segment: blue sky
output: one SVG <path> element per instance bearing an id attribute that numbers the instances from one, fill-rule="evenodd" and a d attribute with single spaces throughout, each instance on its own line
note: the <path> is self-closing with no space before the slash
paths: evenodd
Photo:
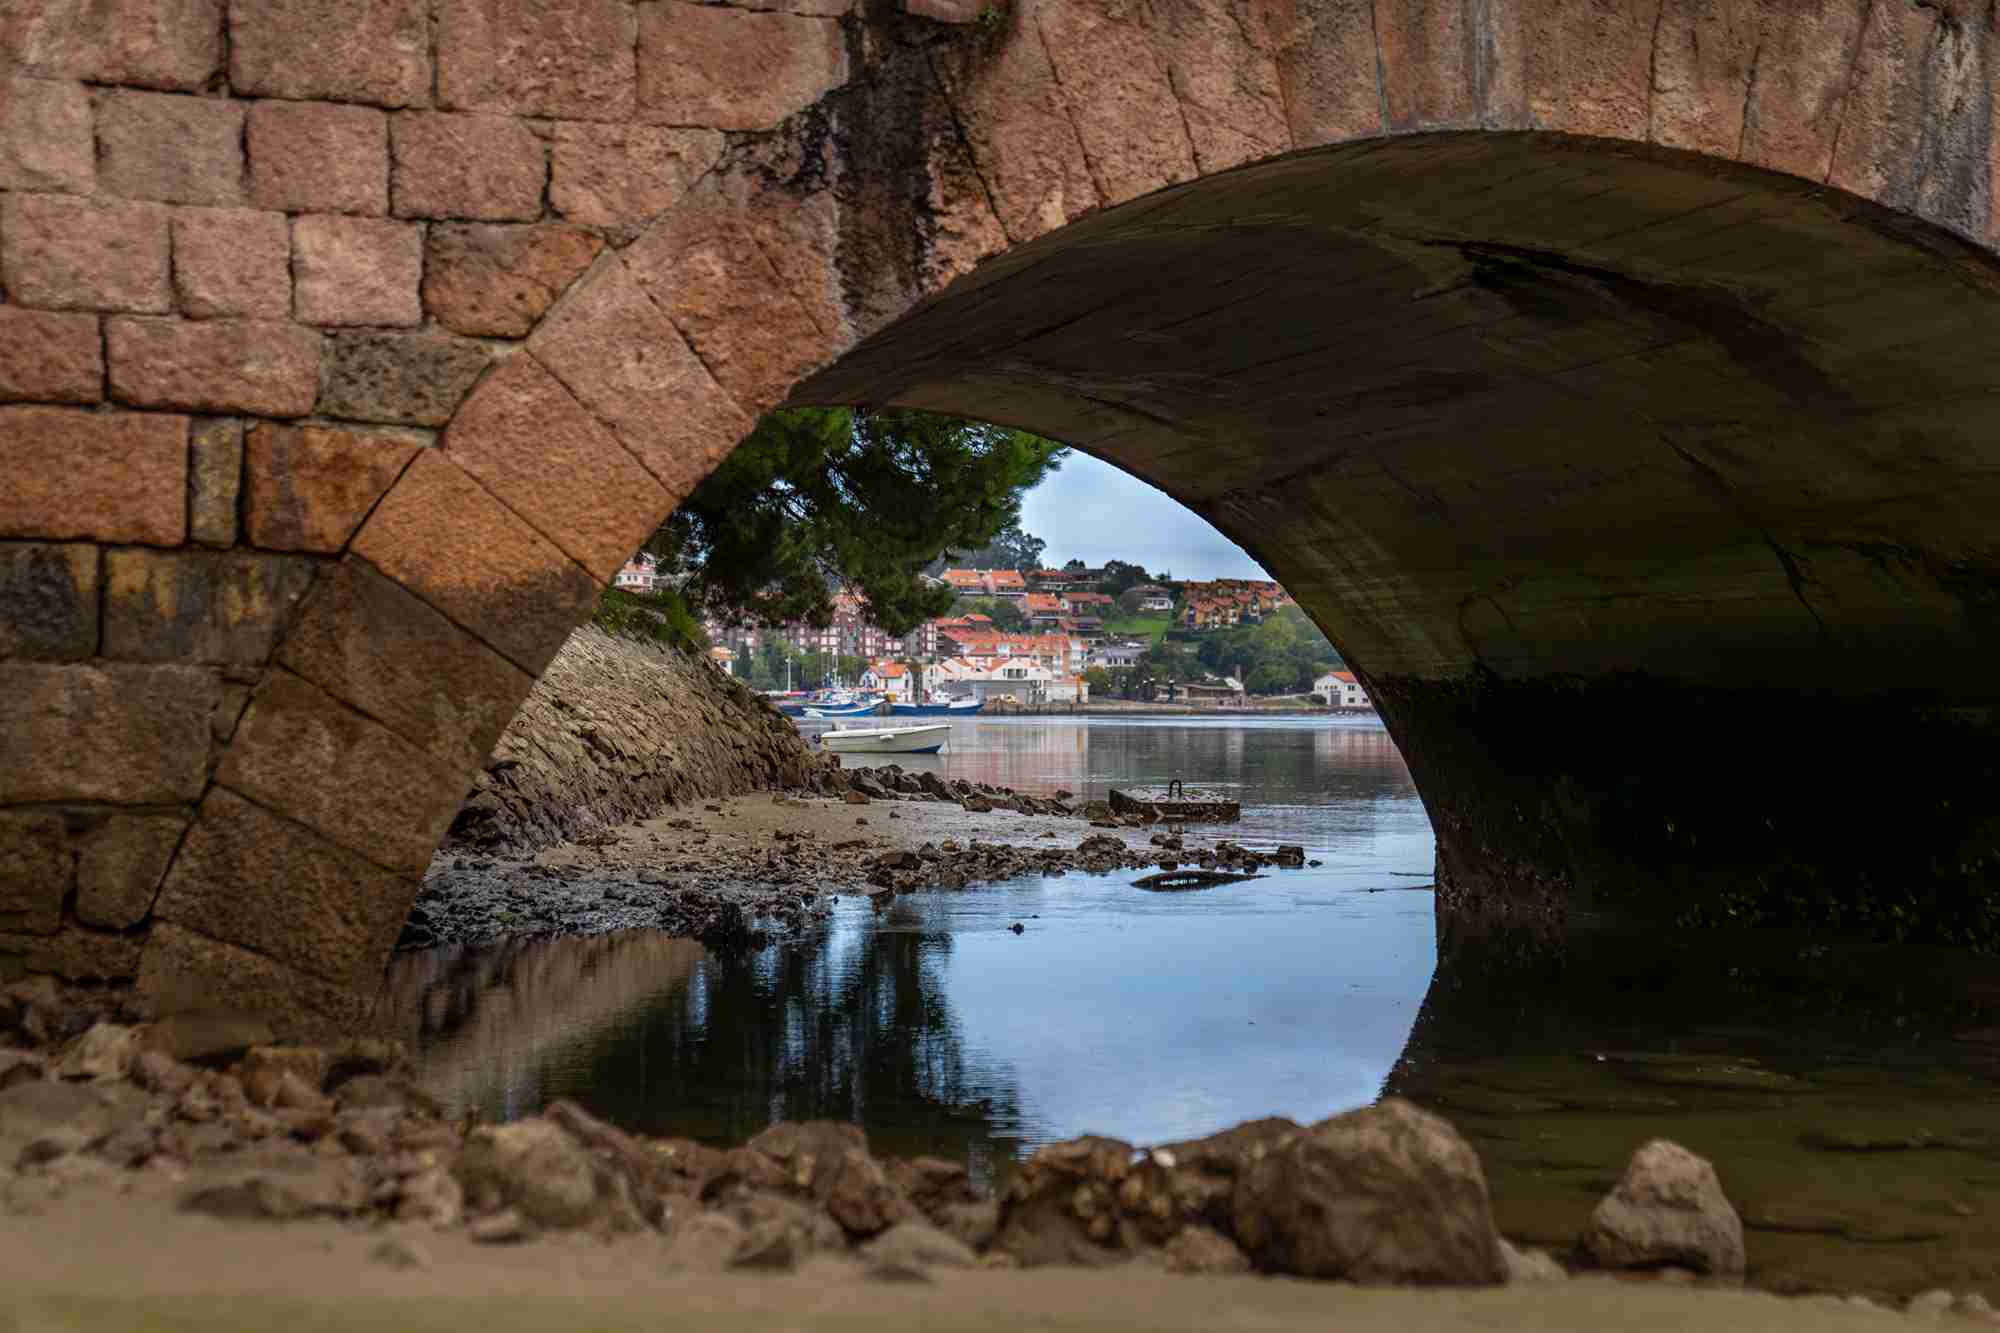
<path id="1" fill-rule="evenodd" d="M 1270 578 L 1250 556 L 1197 515 L 1147 483 L 1088 455 L 1072 450 L 1058 471 L 1023 498 L 1021 527 L 1048 543 L 1043 560 L 1056 567 L 1075 557 L 1094 567 L 1113 557 L 1137 563 L 1156 573 L 1169 571 L 1177 578 Z"/>

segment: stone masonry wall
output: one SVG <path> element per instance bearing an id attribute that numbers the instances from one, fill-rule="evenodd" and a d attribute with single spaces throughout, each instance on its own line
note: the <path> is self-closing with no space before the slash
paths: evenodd
<path id="1" fill-rule="evenodd" d="M 688 801 L 805 785 L 809 772 L 821 763 L 792 724 L 740 683 L 707 665 L 647 642 L 613 637 L 590 625 L 572 634 L 509 724 L 447 835 L 446 848 L 537 848 L 650 816 Z"/>

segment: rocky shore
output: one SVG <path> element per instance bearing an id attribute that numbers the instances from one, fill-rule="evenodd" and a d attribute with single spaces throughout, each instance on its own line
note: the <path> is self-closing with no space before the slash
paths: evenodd
<path id="1" fill-rule="evenodd" d="M 567 1102 L 506 1126 L 448 1120 L 414 1084 L 400 1046 L 371 1038 L 323 1048 L 273 1046 L 254 1020 L 217 1012 L 133 1026 L 40 983 L 0 994 L 0 1234 L 79 1201 L 119 1211 L 142 1201 L 234 1227 L 317 1221 L 360 1231 L 376 1265 L 422 1270 L 438 1245 L 514 1246 L 568 1236 L 608 1243 L 650 1238 L 655 1262 L 674 1270 L 776 1275 L 828 1260 L 871 1280 L 920 1283 L 967 1269 L 1129 1266 L 1181 1274 L 1262 1274 L 1367 1285 L 1463 1287 L 1562 1282 L 1573 1274 L 1654 1283 L 1733 1286 L 1745 1273 L 1743 1228 L 1710 1163 L 1665 1140 L 1642 1145 L 1595 1209 L 1579 1210 L 1575 1243 L 1558 1253 L 1514 1247 L 1496 1229 L 1480 1158 L 1446 1119 L 1394 1097 L 1308 1126 L 1272 1117 L 1198 1140 L 1145 1147 L 1093 1136 L 1043 1146 L 1021 1165 L 998 1198 L 982 1193 L 957 1161 L 876 1158 L 859 1127 L 831 1122 L 778 1123 L 738 1147 L 629 1135 Z M 1907 1303 L 1912 1314 L 2000 1324 L 1978 1294 L 1928 1292 Z"/>
<path id="2" fill-rule="evenodd" d="M 448 850 L 434 861 L 401 943 L 404 948 L 489 941 L 512 934 L 582 934 L 646 926 L 717 942 L 756 940 L 761 933 L 797 928 L 823 914 L 837 894 L 862 894 L 881 904 L 900 892 L 960 888 L 1033 874 L 1103 873 L 1133 869 L 1216 872 L 1222 880 L 1308 863 L 1300 847 L 1250 848 L 1229 838 L 1229 824 L 1173 826 L 1063 793 L 1040 797 L 890 765 L 852 769 L 820 763 L 793 789 L 702 803 L 636 823 L 599 830 L 554 847 L 483 852 Z"/>

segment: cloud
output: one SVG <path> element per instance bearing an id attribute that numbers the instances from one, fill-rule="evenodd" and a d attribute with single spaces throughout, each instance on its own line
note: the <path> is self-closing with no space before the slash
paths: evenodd
<path id="1" fill-rule="evenodd" d="M 1021 526 L 1049 543 L 1043 559 L 1058 566 L 1073 558 L 1095 567 L 1114 557 L 1139 564 L 1156 573 L 1170 571 L 1176 578 L 1270 578 L 1254 559 L 1198 515 L 1149 484 L 1087 454 L 1072 451 L 1064 460 L 1061 469 L 1024 497 Z"/>

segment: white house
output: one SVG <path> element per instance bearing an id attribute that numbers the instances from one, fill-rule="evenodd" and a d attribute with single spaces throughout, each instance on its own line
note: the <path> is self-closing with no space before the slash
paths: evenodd
<path id="1" fill-rule="evenodd" d="M 1351 671 L 1332 671 L 1319 676 L 1314 683 L 1313 692 L 1324 697 L 1331 707 L 1365 708 L 1370 706 L 1366 693 Z"/>
<path id="2" fill-rule="evenodd" d="M 646 552 L 640 552 L 627 562 L 614 576 L 613 587 L 638 592 L 650 593 L 656 590 L 659 582 L 656 557 Z"/>
<path id="3" fill-rule="evenodd" d="M 1089 659 L 1091 665 L 1100 667 L 1116 669 L 1136 666 L 1146 653 L 1148 647 L 1143 643 L 1133 642 L 1105 643 L 1098 644 L 1091 652 Z"/>
<path id="4" fill-rule="evenodd" d="M 862 689 L 881 691 L 891 702 L 910 702 L 912 682 L 910 670 L 901 662 L 884 660 L 873 663 L 863 673 L 859 682 Z"/>
<path id="5" fill-rule="evenodd" d="M 1080 677 L 1056 677 L 1049 682 L 1045 690 L 1045 700 L 1050 703 L 1086 704 L 1089 700 L 1089 684 Z"/>

